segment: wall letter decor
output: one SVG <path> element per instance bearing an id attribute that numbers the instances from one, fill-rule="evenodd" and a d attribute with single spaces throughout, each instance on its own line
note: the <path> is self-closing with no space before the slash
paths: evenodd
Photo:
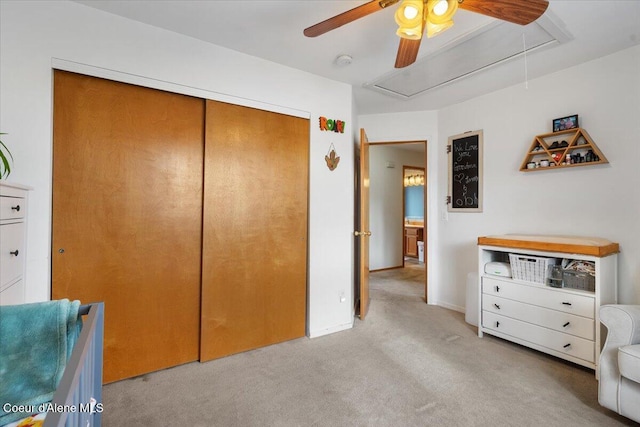
<path id="1" fill-rule="evenodd" d="M 340 120 L 329 119 L 321 116 L 319 119 L 319 126 L 321 131 L 331 131 L 339 133 L 344 133 L 345 126 L 345 122 Z"/>

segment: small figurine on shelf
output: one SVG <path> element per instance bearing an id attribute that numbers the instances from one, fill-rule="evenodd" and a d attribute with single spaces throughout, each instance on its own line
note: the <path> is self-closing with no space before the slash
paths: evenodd
<path id="1" fill-rule="evenodd" d="M 600 160 L 600 159 L 597 154 L 594 153 L 593 150 L 589 149 L 585 155 L 585 161 L 588 162 L 596 162 Z"/>

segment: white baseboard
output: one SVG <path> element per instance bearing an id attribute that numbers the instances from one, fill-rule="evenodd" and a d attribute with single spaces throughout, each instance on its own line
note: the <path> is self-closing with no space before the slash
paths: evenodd
<path id="1" fill-rule="evenodd" d="M 353 320 L 351 322 L 344 324 L 334 326 L 330 328 L 314 331 L 309 331 L 309 338 L 315 338 L 341 331 L 353 328 Z"/>
<path id="2" fill-rule="evenodd" d="M 451 310 L 452 310 L 463 313 L 465 313 L 465 307 L 462 307 L 444 302 L 437 302 L 434 304 Z"/>

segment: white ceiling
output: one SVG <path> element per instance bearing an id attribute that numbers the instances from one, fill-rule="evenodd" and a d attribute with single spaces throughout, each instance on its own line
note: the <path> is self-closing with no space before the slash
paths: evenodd
<path id="1" fill-rule="evenodd" d="M 636 45 L 640 43 L 640 0 L 552 0 L 545 15 L 557 24 L 571 40 L 555 47 L 527 54 L 526 67 L 522 56 L 407 100 L 389 96 L 365 86 L 394 72 L 409 73 L 422 62 L 428 63 L 429 57 L 456 43 L 473 31 L 492 23 L 494 19 L 462 10 L 456 13 L 454 27 L 437 37 L 423 40 L 417 63 L 397 72 L 393 66 L 398 46 L 394 19 L 395 5 L 315 38 L 308 38 L 303 35 L 304 28 L 364 3 L 366 1 L 292 0 L 223 1 L 219 0 L 76 0 L 85 5 L 251 55 L 352 85 L 359 114 L 367 114 L 437 109 L 515 84 L 550 73 Z M 335 58 L 343 53 L 353 57 L 353 62 L 347 66 L 335 65 Z"/>

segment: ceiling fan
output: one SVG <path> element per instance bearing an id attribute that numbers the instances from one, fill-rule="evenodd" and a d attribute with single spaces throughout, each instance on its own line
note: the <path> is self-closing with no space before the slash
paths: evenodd
<path id="1" fill-rule="evenodd" d="M 395 64 L 395 68 L 403 68 L 415 62 L 419 49 L 421 40 L 425 29 L 428 37 L 432 37 L 451 27 L 453 23 L 452 19 L 458 7 L 462 9 L 521 25 L 526 25 L 536 20 L 544 13 L 548 6 L 548 0 L 373 0 L 309 27 L 304 30 L 304 35 L 308 37 L 315 37 L 383 9 L 401 2 L 395 14 L 395 20 L 399 26 L 397 34 L 401 38 Z"/>

